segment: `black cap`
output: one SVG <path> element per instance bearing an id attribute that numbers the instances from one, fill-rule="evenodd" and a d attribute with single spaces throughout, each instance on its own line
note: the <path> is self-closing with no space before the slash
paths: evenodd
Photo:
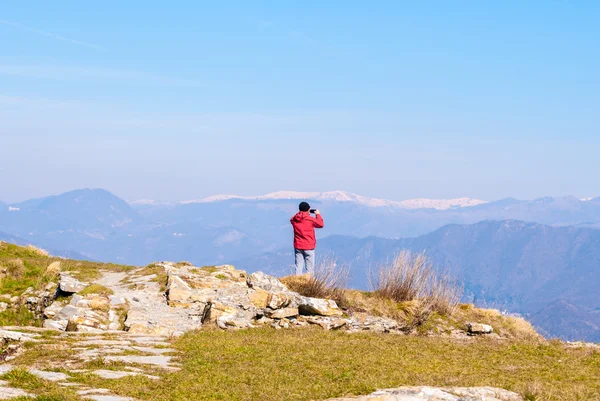
<path id="1" fill-rule="evenodd" d="M 306 202 L 301 202 L 299 205 L 299 210 L 303 212 L 308 212 L 310 209 L 310 205 Z"/>

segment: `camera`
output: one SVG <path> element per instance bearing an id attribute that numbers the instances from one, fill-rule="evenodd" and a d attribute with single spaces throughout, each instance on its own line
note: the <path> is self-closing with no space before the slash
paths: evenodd
<path id="1" fill-rule="evenodd" d="M 311 209 L 308 211 L 312 214 L 314 214 L 316 211 L 316 209 Z"/>

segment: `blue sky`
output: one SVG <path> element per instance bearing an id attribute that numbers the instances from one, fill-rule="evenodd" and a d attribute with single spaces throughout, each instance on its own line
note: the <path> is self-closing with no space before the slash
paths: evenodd
<path id="1" fill-rule="evenodd" d="M 600 143 L 600 26 L 600 4 L 593 1 L 414 2 L 310 1 L 169 2 L 115 1 L 93 2 L 40 0 L 36 2 L 5 2 L 0 8 L 0 138 L 3 152 L 0 161 L 0 200 L 13 201 L 84 187 L 103 187 L 126 199 L 151 198 L 168 200 L 196 198 L 217 193 L 260 194 L 281 189 L 314 191 L 345 190 L 364 195 L 394 199 L 425 197 L 533 198 L 548 195 L 600 196 L 598 184 Z"/>

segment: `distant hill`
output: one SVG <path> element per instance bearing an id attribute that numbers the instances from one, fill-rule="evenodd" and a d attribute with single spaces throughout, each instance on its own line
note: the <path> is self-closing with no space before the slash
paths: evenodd
<path id="1" fill-rule="evenodd" d="M 10 205 L 11 210 L 4 210 L 2 226 L 10 232 L 20 234 L 32 232 L 49 232 L 63 230 L 104 230 L 124 227 L 140 222 L 140 217 L 129 204 L 106 190 L 98 189 L 81 189 L 54 196 L 36 199 Z"/>
<path id="2" fill-rule="evenodd" d="M 546 198 L 530 201 L 511 199 L 489 202 L 467 198 L 448 200 L 417 199 L 400 201 L 370 198 L 341 191 L 306 193 L 283 191 L 256 197 L 244 197 L 232 195 L 208 197 L 197 201 L 172 202 L 140 201 L 129 203 L 103 189 L 81 189 L 58 195 L 29 200 L 21 203 L 0 205 L 0 230 L 50 249 L 73 249 L 91 259 L 136 264 L 147 264 L 159 258 L 187 259 L 199 264 L 212 264 L 251 257 L 289 246 L 291 233 L 289 217 L 296 212 L 299 199 L 306 196 L 312 205 L 322 210 L 327 224 L 318 236 L 345 235 L 360 237 L 371 236 L 390 238 L 403 238 L 424 235 L 449 224 L 470 224 L 489 219 L 499 220 L 516 219 L 552 225 L 575 225 L 600 228 L 600 198 L 581 200 L 573 197 Z"/>
<path id="3" fill-rule="evenodd" d="M 569 339 L 599 339 L 600 331 L 596 326 L 599 314 L 590 311 L 600 310 L 600 298 L 596 289 L 600 284 L 600 230 L 566 227 L 555 227 L 517 221 L 485 221 L 472 225 L 449 225 L 422 237 L 395 240 L 372 237 L 362 238 L 334 236 L 320 240 L 318 250 L 320 255 L 335 255 L 340 263 L 352 264 L 353 286 L 367 289 L 367 272 L 369 268 L 390 259 L 402 249 L 409 249 L 418 252 L 426 251 L 439 265 L 446 268 L 465 284 L 465 300 L 474 302 L 481 306 L 493 307 L 523 314 L 547 333 Z M 264 270 L 280 274 L 285 273 L 293 259 L 291 251 L 287 249 L 233 262 L 250 270 Z M 564 303 L 557 303 L 560 299 L 577 309 L 577 314 L 566 313 Z"/>

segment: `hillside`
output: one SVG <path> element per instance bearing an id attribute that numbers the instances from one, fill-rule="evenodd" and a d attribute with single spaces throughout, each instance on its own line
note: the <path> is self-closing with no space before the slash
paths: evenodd
<path id="1" fill-rule="evenodd" d="M 371 393 L 377 389 L 405 386 L 440 386 L 427 391 L 447 394 L 445 400 L 460 400 L 451 394 L 481 394 L 468 398 L 477 401 L 489 400 L 494 393 L 500 401 L 593 399 L 600 395 L 600 377 L 594 345 L 578 346 L 542 340 L 526 322 L 463 304 L 449 315 L 434 314 L 409 326 L 406 318 L 417 311 L 419 303 L 396 303 L 383 298 L 367 308 L 386 304 L 396 317 L 376 316 L 350 308 L 339 310 L 335 303 L 293 293 L 277 279 L 260 273 L 250 274 L 229 266 L 194 266 L 188 262 L 163 262 L 144 267 L 126 266 L 57 259 L 36 248 L 0 244 L 0 265 L 5 266 L 0 284 L 1 299 L 11 299 L 0 314 L 2 345 L 0 363 L 0 393 L 46 400 L 76 401 L 85 399 L 146 400 L 316 400 Z M 41 323 L 35 316 L 44 316 L 44 328 L 22 326 Z M 403 387 L 389 393 L 412 393 L 415 388 Z M 376 294 L 356 293 L 375 302 Z M 420 399 L 432 401 L 437 398 L 423 395 Z"/>
<path id="2" fill-rule="evenodd" d="M 599 307 L 595 289 L 599 284 L 598 271 L 600 264 L 600 231 L 595 230 L 569 227 L 552 227 L 538 224 L 515 221 L 485 221 L 472 225 L 449 225 L 427 235 L 415 238 L 396 240 L 372 237 L 362 238 L 333 236 L 323 239 L 319 244 L 319 254 L 324 255 L 335 255 L 340 263 L 347 263 L 352 265 L 353 285 L 358 288 L 367 288 L 367 272 L 371 266 L 384 262 L 404 248 L 418 252 L 425 251 L 465 284 L 465 299 L 482 306 L 489 306 L 529 316 L 534 324 L 550 335 L 570 339 L 600 340 L 600 333 L 596 327 L 597 315 L 591 312 Z M 282 250 L 246 260 L 238 261 L 251 269 L 263 269 L 281 275 L 293 259 L 289 249 Z M 584 320 L 579 321 L 561 308 L 552 307 L 560 299 L 576 306 Z"/>

